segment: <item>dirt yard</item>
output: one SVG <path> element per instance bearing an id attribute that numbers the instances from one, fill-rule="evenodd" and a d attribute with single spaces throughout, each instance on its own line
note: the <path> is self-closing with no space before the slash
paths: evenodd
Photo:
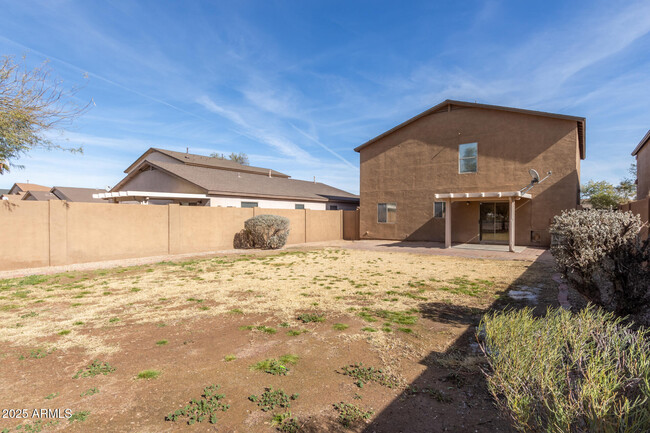
<path id="1" fill-rule="evenodd" d="M 510 423 L 497 414 L 479 369 L 485 366 L 475 344 L 475 328 L 486 309 L 529 305 L 530 299 L 514 300 L 505 292 L 526 286 L 540 289 L 537 309 L 556 303 L 557 291 L 550 280 L 552 268 L 548 262 L 489 260 L 383 252 L 324 248 L 312 250 L 215 257 L 181 262 L 0 280 L 0 335 L 1 431 L 140 432 L 330 432 L 511 432 Z"/>

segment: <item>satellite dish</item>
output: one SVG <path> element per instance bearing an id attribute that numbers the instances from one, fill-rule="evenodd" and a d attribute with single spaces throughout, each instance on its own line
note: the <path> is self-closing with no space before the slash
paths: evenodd
<path id="1" fill-rule="evenodd" d="M 537 171 L 533 169 L 531 169 L 530 168 L 529 173 L 532 178 L 532 183 L 538 183 L 540 179 L 539 175 Z"/>

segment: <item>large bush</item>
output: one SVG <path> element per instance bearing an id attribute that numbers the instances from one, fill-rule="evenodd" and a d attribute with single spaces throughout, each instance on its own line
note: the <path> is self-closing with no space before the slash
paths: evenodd
<path id="1" fill-rule="evenodd" d="M 650 270 L 648 263 L 650 256 L 650 242 L 639 240 L 639 232 L 642 226 L 640 218 L 630 212 L 591 210 L 580 211 L 572 210 L 555 217 L 551 230 L 553 238 L 551 250 L 559 269 L 569 285 L 591 301 L 620 315 L 629 315 L 639 323 L 650 325 Z"/>
<path id="2" fill-rule="evenodd" d="M 234 248 L 240 248 L 279 249 L 285 245 L 290 232 L 290 220 L 285 217 L 274 215 L 265 215 L 256 216 L 245 221 L 243 230 L 236 234 L 234 240 Z"/>
<path id="3" fill-rule="evenodd" d="M 635 331 L 624 325 L 611 314 L 591 306 L 576 314 L 560 309 L 549 309 L 545 317 L 535 318 L 530 309 L 492 313 L 484 317 L 481 326 L 482 347 L 491 367 L 486 373 L 489 388 L 499 407 L 514 420 L 517 428 L 522 432 L 585 433 L 635 433 L 650 432 L 650 347 L 647 330 Z"/>

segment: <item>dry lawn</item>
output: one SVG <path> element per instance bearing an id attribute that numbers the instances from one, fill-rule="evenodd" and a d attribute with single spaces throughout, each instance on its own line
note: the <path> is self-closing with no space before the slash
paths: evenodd
<path id="1" fill-rule="evenodd" d="M 521 285 L 544 287 L 550 300 L 554 294 L 549 283 L 550 266 L 520 261 L 499 261 L 327 248 L 323 249 L 240 256 L 225 256 L 174 263 L 168 262 L 135 267 L 0 280 L 0 380 L 5 388 L 2 408 L 72 407 L 73 411 L 88 410 L 87 420 L 71 423 L 63 419 L 43 430 L 60 431 L 185 431 L 184 421 L 164 421 L 165 415 L 198 396 L 202 388 L 218 380 L 232 408 L 218 414 L 220 431 L 274 431 L 269 414 L 258 410 L 245 396 L 261 392 L 262 383 L 291 384 L 302 397 L 294 404 L 302 431 L 339 431 L 333 404 L 343 400 L 375 409 L 371 421 L 375 431 L 391 431 L 390 423 L 381 424 L 381 415 L 430 370 L 442 377 L 450 371 L 475 376 L 471 385 L 453 385 L 456 405 L 435 397 L 430 405 L 451 404 L 448 427 L 472 421 L 474 415 L 457 418 L 468 406 L 462 402 L 466 386 L 478 389 L 483 385 L 477 373 L 480 356 L 463 352 L 481 314 L 490 306 L 506 304 L 505 290 Z M 356 396 L 362 391 L 338 371 L 341 366 L 361 361 L 373 363 L 400 384 L 396 389 L 370 388 L 362 400 Z M 91 379 L 100 391 L 96 396 L 80 398 L 79 380 L 72 380 L 71 375 L 94 359 L 108 360 L 116 372 Z M 284 353 L 295 353 L 300 357 L 294 371 L 284 379 L 248 370 L 249 364 Z M 476 431 L 508 431 L 508 422 L 496 418 L 487 396 L 475 418 Z M 138 382 L 134 375 L 142 368 L 160 369 L 161 378 Z M 306 312 L 321 316 L 323 321 L 305 323 L 297 318 Z M 0 428 L 14 428 L 25 420 L 0 419 Z M 399 409 L 410 418 L 422 416 L 420 407 Z M 51 380 L 33 375 L 51 368 Z M 205 431 L 206 421 L 187 430 Z M 335 322 L 349 326 L 344 330 L 333 329 Z M 314 383 L 331 387 L 325 394 Z M 361 432 L 363 421 L 350 427 Z M 57 393 L 56 399 L 43 399 L 50 393 Z M 234 361 L 224 362 L 225 355 L 233 355 Z M 112 396 L 101 390 L 112 389 Z M 419 431 L 416 423 L 410 431 Z"/>

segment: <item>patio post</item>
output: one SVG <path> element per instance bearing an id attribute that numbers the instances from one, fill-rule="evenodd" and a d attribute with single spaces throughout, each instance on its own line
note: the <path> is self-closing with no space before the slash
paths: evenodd
<path id="1" fill-rule="evenodd" d="M 451 198 L 445 200 L 445 248 L 451 248 Z"/>
<path id="2" fill-rule="evenodd" d="M 515 200 L 513 200 L 513 197 L 509 197 L 509 252 L 515 252 Z"/>

